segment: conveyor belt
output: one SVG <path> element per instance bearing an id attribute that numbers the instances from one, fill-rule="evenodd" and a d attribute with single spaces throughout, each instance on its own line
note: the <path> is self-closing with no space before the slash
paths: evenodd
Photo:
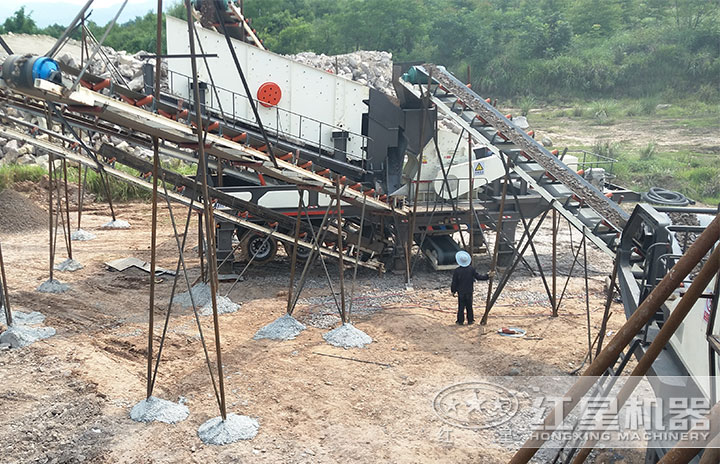
<path id="1" fill-rule="evenodd" d="M 488 103 L 444 69 L 431 65 L 415 67 L 425 84 L 430 73 L 432 74 L 431 99 L 441 112 L 450 117 L 474 137 L 477 143 L 483 145 L 509 162 L 513 173 L 527 184 L 599 248 L 613 256 L 620 232 L 630 216 L 616 204 L 574 171 L 563 163 Z M 420 96 L 419 87 L 403 80 L 401 85 Z"/>
<path id="2" fill-rule="evenodd" d="M 97 169 L 97 164 L 89 158 L 48 141 L 38 139 L 29 135 L 15 130 L 0 126 L 0 135 L 13 139 L 18 139 L 73 162 L 80 163 L 93 169 Z M 265 235 L 271 235 L 281 241 L 291 245 L 295 244 L 295 238 L 242 218 L 214 208 L 213 213 L 218 219 L 235 224 Z M 106 173 L 127 183 L 135 185 L 147 190 L 152 190 L 152 183 L 146 180 L 141 179 L 107 165 L 102 165 Z M 178 193 L 168 191 L 167 195 L 169 199 L 188 207 L 192 201 L 188 198 Z M 375 260 L 364 261 L 360 260 L 358 264 L 364 267 L 376 270 L 383 270 L 383 264 Z M 339 259 L 338 251 L 320 245 L 319 250 L 323 255 Z M 298 245 L 304 248 L 311 249 L 314 244 L 298 239 Z M 198 212 L 203 209 L 202 203 L 194 201 L 193 206 Z M 354 259 L 345 260 L 349 265 L 354 265 Z M 159 191 L 160 196 L 165 194 Z"/>

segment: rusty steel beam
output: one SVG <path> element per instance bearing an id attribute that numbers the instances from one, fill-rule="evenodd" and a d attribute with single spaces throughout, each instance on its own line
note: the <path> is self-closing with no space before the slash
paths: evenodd
<path id="1" fill-rule="evenodd" d="M 615 363 L 622 351 L 653 317 L 659 308 L 683 281 L 720 238 L 720 214 L 719 214 L 666 275 L 662 280 L 641 304 L 583 374 L 564 396 L 570 401 L 560 403 L 546 418 L 542 426 L 544 431 L 551 431 L 555 429 L 555 418 L 565 418 L 578 403 L 583 396 L 595 383 L 595 378 L 602 375 L 607 369 Z M 526 441 L 523 446 L 510 460 L 510 464 L 524 464 L 530 461 L 543 444 L 544 440 L 531 438 Z"/>
<path id="2" fill-rule="evenodd" d="M 717 464 L 720 460 L 720 403 L 716 403 L 711 409 L 705 417 L 710 421 L 710 431 L 704 428 L 696 430 L 704 434 L 708 432 L 708 439 L 700 443 L 690 440 L 684 440 L 679 442 L 667 453 L 660 460 L 657 464 L 688 464 L 700 451 L 704 451 L 699 464 Z M 691 429 L 691 433 L 695 430 Z"/>
<path id="3" fill-rule="evenodd" d="M 649 346 L 618 393 L 615 401 L 616 407 L 615 412 L 620 410 L 672 337 L 718 271 L 720 267 L 720 246 L 716 248 L 697 276 L 693 279 L 692 283 Z M 584 462 L 596 444 L 598 440 L 590 440 L 584 444 L 572 464 L 580 464 Z"/>

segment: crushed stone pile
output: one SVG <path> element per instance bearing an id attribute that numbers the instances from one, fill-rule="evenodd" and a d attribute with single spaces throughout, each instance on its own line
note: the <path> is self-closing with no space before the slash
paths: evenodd
<path id="1" fill-rule="evenodd" d="M 216 417 L 207 421 L 198 428 L 198 436 L 205 444 L 222 445 L 233 443 L 242 440 L 249 440 L 253 438 L 257 435 L 259 429 L 259 425 L 258 421 L 252 418 L 231 413 L 227 417 L 224 422 L 221 417 Z"/>
<path id="2" fill-rule="evenodd" d="M 205 283 L 201 282 L 191 287 L 193 288 L 189 291 L 177 294 L 173 297 L 173 303 L 178 304 L 185 308 L 191 307 L 194 299 L 195 306 L 204 307 L 210 300 L 210 286 Z M 190 297 L 192 292 L 192 298 Z"/>
<path id="3" fill-rule="evenodd" d="M 130 226 L 129 222 L 123 220 L 117 219 L 116 220 L 112 220 L 105 224 L 100 227 L 102 229 L 128 229 L 131 227 Z"/>
<path id="4" fill-rule="evenodd" d="M 39 229 L 43 227 L 47 227 L 48 221 L 48 216 L 46 212 L 37 206 L 28 198 L 22 194 L 10 189 L 5 189 L 0 191 L 0 227 L 0 233 L 19 233 Z M 2 159 L 2 149 L 0 149 L 0 162 Z"/>
<path id="5" fill-rule="evenodd" d="M 144 399 L 138 403 L 131 409 L 130 414 L 131 419 L 138 422 L 161 422 L 169 424 L 174 424 L 185 420 L 189 415 L 189 411 L 188 407 L 180 403 L 176 403 L 152 396 L 148 399 Z"/>
<path id="6" fill-rule="evenodd" d="M 96 238 L 96 235 L 86 231 L 82 229 L 78 229 L 72 233 L 71 236 L 71 240 L 76 241 L 87 241 L 92 240 Z"/>
<path id="7" fill-rule="evenodd" d="M 323 335 L 324 339 L 333 346 L 345 348 L 362 348 L 371 343 L 372 339 L 371 337 L 355 327 L 350 323 L 346 323 L 337 328 L 330 331 Z"/>
<path id="8" fill-rule="evenodd" d="M 73 259 L 68 258 L 62 262 L 55 265 L 53 269 L 63 272 L 73 272 L 81 269 L 85 266 Z"/>
<path id="9" fill-rule="evenodd" d="M 352 53 L 332 56 L 310 52 L 304 52 L 293 55 L 287 55 L 287 57 L 297 62 L 343 76 L 362 84 L 367 85 L 390 96 L 395 96 L 395 92 L 392 86 L 392 54 L 384 51 L 357 51 Z"/>
<path id="10" fill-rule="evenodd" d="M 56 334 L 55 328 L 49 327 L 36 327 L 14 324 L 0 335 L 0 343 L 7 343 L 13 348 L 19 348 L 27 346 L 39 340 L 48 338 Z"/>
<path id="11" fill-rule="evenodd" d="M 55 328 L 49 327 L 37 326 L 44 322 L 45 316 L 38 312 L 34 311 L 27 313 L 19 311 L 12 311 L 12 325 L 0 334 L 0 344 L 6 344 L 13 348 L 19 348 L 27 346 L 39 340 L 48 338 L 56 334 Z M 0 306 L 0 321 L 3 325 L 7 325 L 4 309 Z"/>
<path id="12" fill-rule="evenodd" d="M 235 303 L 228 298 L 227 297 L 218 295 L 216 298 L 217 310 L 218 314 L 224 314 L 236 312 L 240 307 L 240 305 Z M 199 311 L 200 315 L 205 316 L 213 315 L 212 301 L 208 301 Z"/>
<path id="13" fill-rule="evenodd" d="M 212 314 L 211 290 L 209 285 L 201 282 L 191 288 L 192 296 L 191 300 L 190 292 L 183 292 L 174 296 L 173 303 L 178 304 L 185 308 L 192 307 L 192 299 L 199 308 L 200 315 L 207 316 Z M 241 305 L 233 302 L 225 296 L 217 295 L 216 300 L 217 304 L 218 314 L 222 314 L 231 313 L 237 311 Z"/>
<path id="14" fill-rule="evenodd" d="M 49 279 L 40 285 L 37 289 L 38 292 L 43 293 L 49 293 L 56 294 L 63 293 L 69 290 L 69 285 L 62 283 L 55 279 Z"/>
<path id="15" fill-rule="evenodd" d="M 45 321 L 45 317 L 41 312 L 33 311 L 28 313 L 20 311 L 12 311 L 12 317 L 13 325 L 36 325 L 41 324 Z M 7 325 L 7 322 L 4 310 L 4 306 L 0 306 L 0 324 Z"/>
<path id="16" fill-rule="evenodd" d="M 286 314 L 258 330 L 252 339 L 258 340 L 260 339 L 283 340 L 292 340 L 308 327 L 298 321 L 293 316 Z"/>

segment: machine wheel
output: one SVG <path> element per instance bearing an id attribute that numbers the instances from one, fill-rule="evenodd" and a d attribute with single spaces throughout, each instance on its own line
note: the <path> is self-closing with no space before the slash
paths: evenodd
<path id="1" fill-rule="evenodd" d="M 252 232 L 246 234 L 243 238 L 241 247 L 243 251 L 243 259 L 250 260 L 255 256 L 253 262 L 260 263 L 266 263 L 273 260 L 277 252 L 277 242 L 273 237 L 268 238 L 264 235 Z"/>
<path id="2" fill-rule="evenodd" d="M 311 249 L 304 247 L 299 246 L 297 252 L 297 259 L 303 261 L 307 260 L 311 253 Z M 293 247 L 295 246 L 292 244 L 283 242 L 283 246 L 287 254 L 289 259 L 292 259 Z"/>

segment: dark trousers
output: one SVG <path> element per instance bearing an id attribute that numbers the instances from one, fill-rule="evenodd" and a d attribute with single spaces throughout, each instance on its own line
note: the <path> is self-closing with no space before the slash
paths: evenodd
<path id="1" fill-rule="evenodd" d="M 464 323 L 465 315 L 465 310 L 467 310 L 467 315 L 468 323 L 474 323 L 473 304 L 473 293 L 467 293 L 469 294 L 458 293 L 458 304 L 457 323 L 462 324 Z"/>

